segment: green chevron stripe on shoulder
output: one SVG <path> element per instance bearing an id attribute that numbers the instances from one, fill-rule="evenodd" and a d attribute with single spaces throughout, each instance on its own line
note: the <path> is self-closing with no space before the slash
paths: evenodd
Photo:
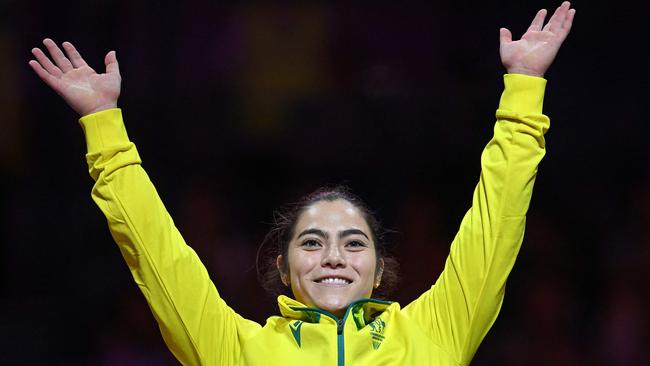
<path id="1" fill-rule="evenodd" d="M 300 330 L 303 323 L 302 321 L 298 320 L 296 322 L 292 323 L 289 324 L 292 334 L 298 346 L 301 347 L 301 337 Z"/>

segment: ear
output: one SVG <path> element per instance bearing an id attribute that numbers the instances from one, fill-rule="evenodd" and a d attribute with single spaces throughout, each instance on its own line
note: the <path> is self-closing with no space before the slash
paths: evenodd
<path id="1" fill-rule="evenodd" d="M 284 261 L 284 259 L 282 255 L 278 255 L 276 259 L 276 266 L 280 274 L 280 277 L 283 284 L 288 287 L 290 284 L 289 277 L 288 279 L 288 274 L 284 272 L 283 268 L 285 268 Z"/>
<path id="2" fill-rule="evenodd" d="M 382 274 L 383 276 L 384 268 L 385 264 L 383 258 L 380 258 L 378 262 L 378 266 L 376 270 L 375 281 L 375 288 L 378 288 L 381 282 Z"/>

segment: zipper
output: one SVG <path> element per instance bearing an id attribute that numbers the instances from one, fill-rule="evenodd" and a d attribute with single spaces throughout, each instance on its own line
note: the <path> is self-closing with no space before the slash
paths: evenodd
<path id="1" fill-rule="evenodd" d="M 339 319 L 337 322 L 337 334 L 342 334 L 343 329 L 344 325 L 344 321 L 343 319 Z"/>
<path id="2" fill-rule="evenodd" d="M 337 361 L 338 366 L 345 366 L 345 358 L 344 339 L 344 335 L 343 328 L 344 330 L 345 319 L 347 316 L 347 310 L 344 318 L 337 321 L 337 346 L 338 350 L 337 355 L 338 363 Z"/>

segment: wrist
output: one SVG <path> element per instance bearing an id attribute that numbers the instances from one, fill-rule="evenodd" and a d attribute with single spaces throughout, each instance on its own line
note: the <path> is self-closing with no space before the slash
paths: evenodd
<path id="1" fill-rule="evenodd" d="M 511 68 L 507 68 L 507 73 L 510 74 L 520 74 L 537 77 L 544 78 L 544 72 L 541 72 L 523 67 L 509 67 Z"/>
<path id="2" fill-rule="evenodd" d="M 118 103 L 114 102 L 113 103 L 109 103 L 101 105 L 89 110 L 85 111 L 80 111 L 80 116 L 83 117 L 106 110 L 110 109 L 117 108 L 117 104 Z"/>

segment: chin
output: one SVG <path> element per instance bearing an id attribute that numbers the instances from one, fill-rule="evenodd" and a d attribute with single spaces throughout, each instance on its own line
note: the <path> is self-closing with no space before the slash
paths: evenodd
<path id="1" fill-rule="evenodd" d="M 318 307 L 322 309 L 335 314 L 340 313 L 344 313 L 351 301 L 347 302 L 348 301 L 324 301 L 319 304 L 318 303 Z"/>
<path id="2" fill-rule="evenodd" d="M 350 304 L 357 300 L 367 297 L 365 294 L 353 285 L 349 285 L 344 287 L 332 287 L 312 284 L 313 287 L 304 286 L 308 289 L 308 291 L 310 302 L 316 307 L 342 317 Z"/>
<path id="3" fill-rule="evenodd" d="M 342 316 L 345 312 L 350 304 L 358 299 L 352 298 L 348 296 L 343 297 L 339 296 L 325 296 L 316 302 L 317 307 L 337 315 Z"/>

